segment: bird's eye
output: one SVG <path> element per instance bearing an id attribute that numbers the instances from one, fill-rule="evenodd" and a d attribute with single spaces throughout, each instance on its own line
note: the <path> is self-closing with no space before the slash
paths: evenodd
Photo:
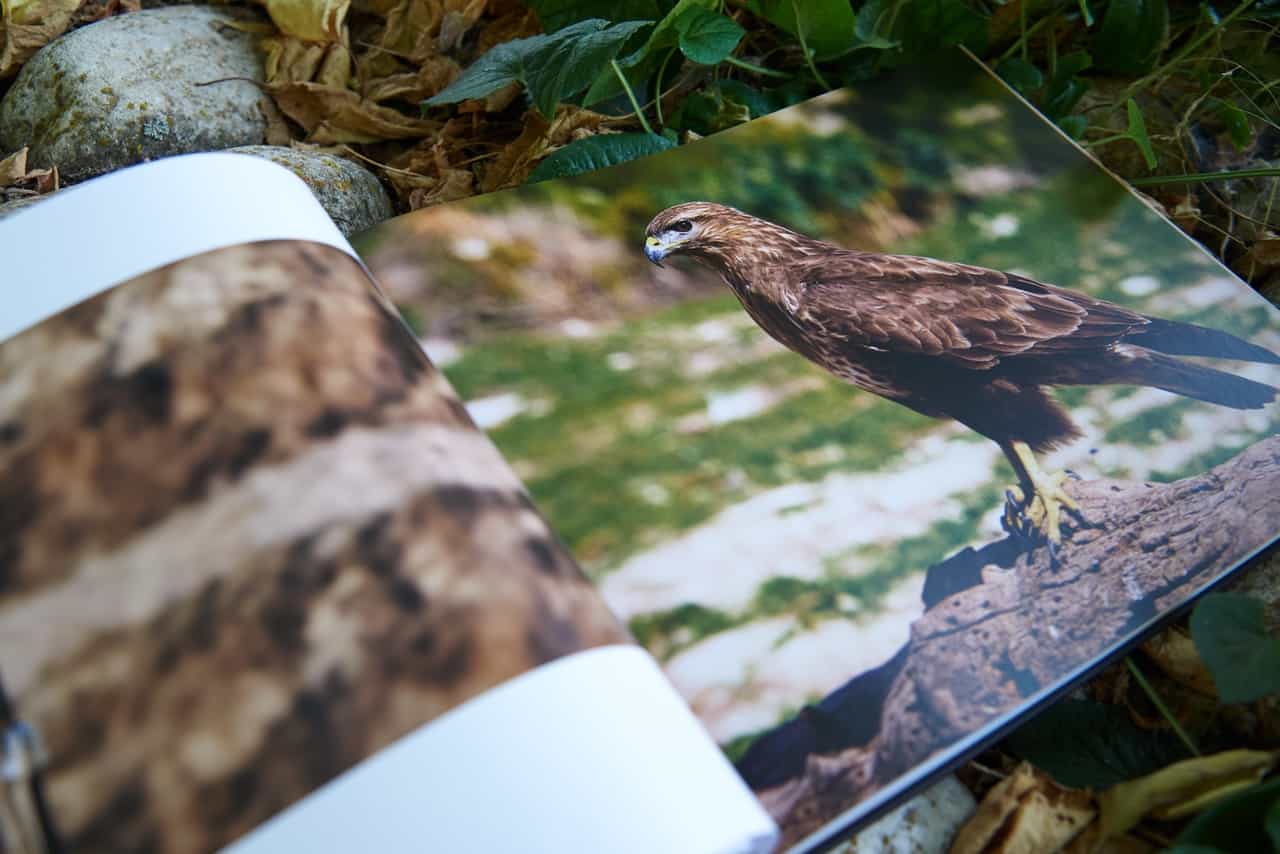
<path id="1" fill-rule="evenodd" d="M 693 225 L 691 221 L 687 219 L 682 219 L 674 222 L 670 227 L 670 229 L 677 232 L 686 233 L 692 231 Z"/>

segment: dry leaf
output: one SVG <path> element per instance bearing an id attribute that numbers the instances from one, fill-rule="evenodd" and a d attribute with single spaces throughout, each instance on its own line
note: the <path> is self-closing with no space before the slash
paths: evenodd
<path id="1" fill-rule="evenodd" d="M 1146 814 L 1159 819 L 1172 819 L 1190 815 L 1221 799 L 1257 782 L 1275 765 L 1278 754 L 1246 750 L 1235 750 L 1178 762 L 1150 775 L 1117 785 L 1098 796 L 1101 812 L 1097 830 L 1102 839 L 1126 833 Z"/>
<path id="2" fill-rule="evenodd" d="M 292 133 L 283 114 L 270 97 L 264 96 L 258 100 L 258 107 L 266 122 L 265 141 L 267 145 L 278 146 L 288 146 L 292 140 Z"/>
<path id="3" fill-rule="evenodd" d="M 272 20 L 284 35 L 296 37 L 305 41 L 334 43 L 344 41 L 344 25 L 350 6 L 350 0 L 265 0 L 266 8 Z"/>
<path id="4" fill-rule="evenodd" d="M 605 116 L 570 105 L 559 107 L 555 120 L 549 124 L 540 114 L 532 110 L 526 113 L 521 134 L 503 149 L 499 155 L 485 171 L 481 184 L 481 192 L 489 192 L 523 183 L 539 161 L 556 149 L 574 140 L 598 132 Z"/>
<path id="5" fill-rule="evenodd" d="M 307 82 L 297 82 L 268 87 L 281 111 L 308 132 L 307 141 L 320 144 L 369 142 L 427 136 L 440 128 L 437 122 L 412 118 L 389 108 L 362 100 L 356 92 Z"/>
<path id="6" fill-rule="evenodd" d="M 15 75 L 23 63 L 42 47 L 65 31 L 81 0 L 10 0 L 3 5 L 3 15 L 0 19 L 0 79 Z"/>
<path id="7" fill-rule="evenodd" d="M 1184 631 L 1174 628 L 1154 636 L 1143 644 L 1142 649 L 1168 677 L 1191 690 L 1208 697 L 1217 697 L 1216 690 L 1211 674 L 1200 658 L 1190 635 Z"/>
<path id="8" fill-rule="evenodd" d="M 365 88 L 365 96 L 367 100 L 378 102 L 394 99 L 416 102 L 432 96 L 447 87 L 460 73 L 461 69 L 457 62 L 446 57 L 439 56 L 426 59 L 417 72 L 398 73 L 369 82 Z"/>
<path id="9" fill-rule="evenodd" d="M 474 194 L 474 177 L 471 172 L 459 169 L 449 169 L 444 173 L 436 188 L 413 190 L 408 197 L 410 209 L 415 210 L 434 205 L 467 197 Z"/>
<path id="10" fill-rule="evenodd" d="M 26 175 L 27 171 L 26 165 L 29 148 L 25 147 L 0 161 L 0 188 L 11 186 Z"/>
<path id="11" fill-rule="evenodd" d="M 1094 819 L 1096 812 L 1090 792 L 1060 787 L 1048 776 L 1023 762 L 1012 774 L 989 791 L 974 814 L 959 831 L 950 849 L 951 854 L 1048 854 L 1061 850 Z"/>

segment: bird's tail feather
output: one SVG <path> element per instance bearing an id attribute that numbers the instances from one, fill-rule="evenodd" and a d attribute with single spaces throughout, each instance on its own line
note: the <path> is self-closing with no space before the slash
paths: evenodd
<path id="1" fill-rule="evenodd" d="M 1280 364 L 1280 355 L 1226 332 L 1194 324 L 1149 317 L 1149 324 L 1131 338 L 1132 342 L 1148 349 L 1172 355 L 1201 356 L 1265 363 Z"/>
<path id="2" fill-rule="evenodd" d="M 1280 391 L 1269 385 L 1208 367 L 1157 354 L 1152 354 L 1151 361 L 1145 373 L 1144 382 L 1149 385 L 1192 398 L 1236 409 L 1253 409 L 1260 408 L 1272 402 Z"/>

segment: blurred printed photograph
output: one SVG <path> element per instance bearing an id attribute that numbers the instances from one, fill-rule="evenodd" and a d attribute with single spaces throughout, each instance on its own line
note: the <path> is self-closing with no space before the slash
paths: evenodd
<path id="1" fill-rule="evenodd" d="M 280 240 L 216 250 L 139 276 L 0 342 L 0 729 L 7 739 L 0 803 L 0 849 L 42 851 L 34 836 L 56 834 L 63 851 L 207 851 L 221 848 L 378 750 L 510 678 L 579 650 L 625 640 L 625 633 L 533 508 L 523 488 L 350 256 L 329 246 Z"/>
<path id="2" fill-rule="evenodd" d="M 938 74 L 902 71 L 874 83 L 844 89 L 669 152 L 601 171 L 415 212 L 376 229 L 357 245 L 379 282 L 633 635 L 651 652 L 794 844 L 1069 678 L 1273 540 L 1280 482 L 1280 320 L 1268 304 L 1182 236 L 974 64 Z"/>

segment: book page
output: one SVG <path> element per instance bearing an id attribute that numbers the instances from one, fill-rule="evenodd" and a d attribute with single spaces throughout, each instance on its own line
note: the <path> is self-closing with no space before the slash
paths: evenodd
<path id="1" fill-rule="evenodd" d="M 1279 528 L 1280 320 L 1275 309 L 1163 220 L 975 63 L 901 70 L 637 162 L 410 213 L 358 238 L 361 254 L 617 614 L 653 654 L 784 831 L 783 848 L 816 849 L 963 758 L 1108 659 L 1274 539 Z"/>
<path id="2" fill-rule="evenodd" d="M 6 745 L 26 745 L 4 761 L 23 772 L 6 780 L 6 800 L 44 804 L 41 834 L 75 851 L 314 850 L 566 850 L 746 852 L 772 846 L 772 824 L 647 653 L 635 645 L 537 513 L 519 481 L 424 354 L 300 181 L 278 166 L 225 154 L 163 161 L 92 182 L 0 223 L 0 252 L 38 251 L 5 285 L 7 336 L 0 346 L 0 659 Z M 21 836 L 20 819 L 0 812 L 0 842 Z M 54 251 L 47 230 L 76 235 L 75 252 Z"/>

